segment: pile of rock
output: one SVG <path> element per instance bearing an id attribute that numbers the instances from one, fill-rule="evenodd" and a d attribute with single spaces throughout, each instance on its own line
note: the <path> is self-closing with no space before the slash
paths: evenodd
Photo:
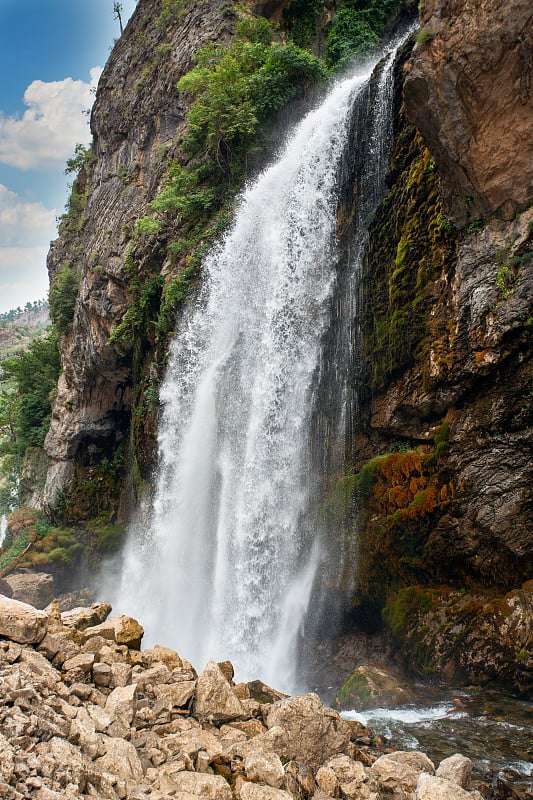
<path id="1" fill-rule="evenodd" d="M 443 761 L 436 772 L 433 763 L 421 752 L 395 752 L 375 758 L 365 748 L 371 733 L 357 722 L 346 722 L 314 694 L 288 698 L 259 682 L 234 684 L 232 664 L 209 662 L 199 677 L 191 665 L 165 646 L 139 651 L 143 629 L 134 619 L 120 615 L 109 618 L 110 606 L 102 603 L 62 613 L 55 601 L 43 611 L 0 595 L 0 796 L 5 800 L 79 800 L 87 797 L 96 800 L 198 800 L 294 800 L 339 798 L 350 800 L 481 800 L 480 793 L 467 791 L 472 763 L 459 755 Z"/>

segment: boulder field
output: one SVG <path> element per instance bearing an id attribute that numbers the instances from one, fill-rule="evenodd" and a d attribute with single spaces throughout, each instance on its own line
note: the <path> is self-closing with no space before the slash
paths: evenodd
<path id="1" fill-rule="evenodd" d="M 171 800 L 234 800 L 329 800 L 483 800 L 479 791 L 469 789 L 472 761 L 458 754 L 442 761 L 437 768 L 423 752 L 372 753 L 372 733 L 358 722 L 347 721 L 312 693 L 290 698 L 258 681 L 234 684 L 232 663 L 209 661 L 200 674 L 174 651 L 160 645 L 140 651 L 143 628 L 135 619 L 122 615 L 110 616 L 111 607 L 103 602 L 61 613 L 57 600 L 42 610 L 0 595 L 0 793 L 1 800 Z"/>

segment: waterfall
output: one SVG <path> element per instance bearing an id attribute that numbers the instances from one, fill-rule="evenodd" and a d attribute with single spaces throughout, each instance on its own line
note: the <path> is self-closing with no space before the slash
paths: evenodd
<path id="1" fill-rule="evenodd" d="M 4 513 L 0 518 L 0 547 L 2 546 L 5 536 L 7 532 L 7 517 Z"/>
<path id="2" fill-rule="evenodd" d="M 149 526 L 137 525 L 130 535 L 114 606 L 139 617 L 145 626 L 147 642 L 168 644 L 201 669 L 207 658 L 232 659 L 239 680 L 263 679 L 288 692 L 297 688 L 296 648 L 316 585 L 317 570 L 327 557 L 313 510 L 320 478 L 311 455 L 317 428 L 316 404 L 324 374 L 324 350 L 340 288 L 348 286 L 338 273 L 337 222 L 339 175 L 350 131 L 354 105 L 365 90 L 374 64 L 335 85 L 320 107 L 310 112 L 292 133 L 277 161 L 243 192 L 232 228 L 205 261 L 201 293 L 182 318 L 170 350 L 168 371 L 161 390 L 162 412 L 159 437 L 160 466 Z M 336 338 L 341 342 L 352 336 L 350 319 Z M 389 55 L 383 74 L 390 74 L 393 56 Z M 340 394 L 346 396 L 346 379 L 342 375 Z"/>

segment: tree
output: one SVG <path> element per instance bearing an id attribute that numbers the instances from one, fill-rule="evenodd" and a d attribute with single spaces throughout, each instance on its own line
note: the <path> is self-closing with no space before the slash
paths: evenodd
<path id="1" fill-rule="evenodd" d="M 120 34 L 123 35 L 123 25 L 122 21 L 121 12 L 123 11 L 123 7 L 122 3 L 118 2 L 114 2 L 114 19 L 118 19 L 120 28 Z"/>

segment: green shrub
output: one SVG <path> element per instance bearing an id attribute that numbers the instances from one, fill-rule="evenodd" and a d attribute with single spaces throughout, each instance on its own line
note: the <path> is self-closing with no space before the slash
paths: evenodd
<path id="1" fill-rule="evenodd" d="M 134 231 L 136 237 L 156 234 L 161 229 L 161 222 L 153 217 L 145 216 L 136 220 Z"/>
<path id="2" fill-rule="evenodd" d="M 15 390 L 11 395 L 14 404 L 12 425 L 15 440 L 13 449 L 22 454 L 27 447 L 41 447 L 50 422 L 52 398 L 55 390 L 60 369 L 60 359 L 56 336 L 52 333 L 45 338 L 34 340 L 26 351 L 22 351 L 14 358 L 6 360 L 2 363 L 3 377 L 11 383 Z"/>
<path id="3" fill-rule="evenodd" d="M 52 279 L 49 294 L 50 316 L 56 331 L 61 335 L 67 334 L 71 328 L 78 291 L 79 285 L 79 276 L 69 265 L 65 265 Z"/>
<path id="4" fill-rule="evenodd" d="M 65 174 L 77 173 L 84 167 L 88 166 L 93 160 L 94 156 L 92 150 L 92 146 L 86 147 L 83 144 L 79 143 L 75 147 L 74 156 L 67 160 L 67 165 L 65 169 Z"/>
<path id="5" fill-rule="evenodd" d="M 346 0 L 330 27 L 326 41 L 326 51 L 328 63 L 333 66 L 341 66 L 350 59 L 358 56 L 365 55 L 377 46 L 385 34 L 388 21 L 401 5 L 400 0 Z"/>
<path id="6" fill-rule="evenodd" d="M 342 64 L 350 58 L 368 53 L 379 44 L 379 38 L 368 21 L 359 12 L 352 9 L 342 9 L 335 19 L 327 38 L 326 45 L 328 60 L 330 64 L 335 65 Z"/>
<path id="7" fill-rule="evenodd" d="M 109 341 L 110 345 L 119 345 L 130 350 L 141 333 L 145 337 L 155 322 L 159 305 L 164 279 L 159 275 L 150 275 L 143 277 L 136 275 L 130 281 L 130 291 L 132 295 L 132 299 L 128 308 L 121 321 L 112 331 Z"/>
<path id="8" fill-rule="evenodd" d="M 178 82 L 179 90 L 193 95 L 195 100 L 188 115 L 189 128 L 185 144 L 191 153 L 208 157 L 214 164 L 227 169 L 231 162 L 242 161 L 258 130 L 259 125 L 297 94 L 304 92 L 327 76 L 320 60 L 292 43 L 285 45 L 270 42 L 274 31 L 263 18 L 246 18 L 237 23 L 237 35 L 229 47 L 210 43 L 200 50 L 197 56 L 197 65 Z"/>
<path id="9" fill-rule="evenodd" d="M 323 0 L 291 0 L 283 14 L 288 29 L 294 42 L 299 46 L 305 48 L 310 48 L 316 35 L 317 23 L 317 18 L 324 9 Z"/>

